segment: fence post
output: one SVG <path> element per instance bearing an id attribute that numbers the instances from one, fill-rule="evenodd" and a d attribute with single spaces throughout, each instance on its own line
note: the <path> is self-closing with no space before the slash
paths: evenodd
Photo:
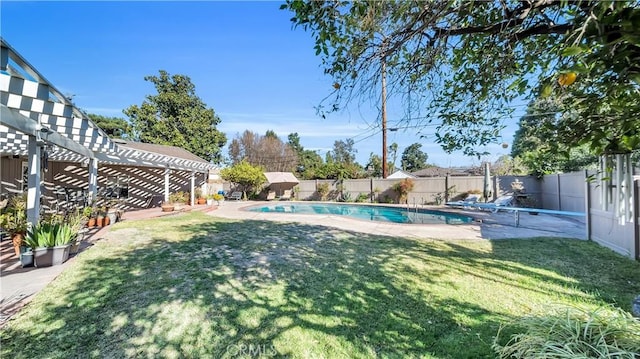
<path id="1" fill-rule="evenodd" d="M 370 178 L 370 194 L 369 192 L 370 203 L 374 203 L 374 182 L 373 178 Z"/>
<path id="2" fill-rule="evenodd" d="M 445 203 L 449 202 L 449 194 L 448 190 L 449 186 L 449 177 L 448 173 L 445 177 L 445 182 L 444 199 L 445 199 L 444 202 Z"/>
<path id="3" fill-rule="evenodd" d="M 635 259 L 640 261 L 640 199 L 640 180 L 636 180 L 632 183 L 633 189 L 633 200 L 634 206 L 631 211 L 632 212 L 634 229 L 635 243 Z"/>
<path id="4" fill-rule="evenodd" d="M 561 180 L 559 172 L 557 175 L 556 173 L 557 181 L 557 196 L 558 210 L 562 210 L 561 194 L 561 190 L 560 185 L 561 187 Z"/>
<path id="5" fill-rule="evenodd" d="M 588 170 L 584 170 L 585 192 L 585 208 L 586 230 L 586 239 L 591 241 L 591 217 L 590 213 L 591 201 L 591 195 L 589 177 Z"/>
<path id="6" fill-rule="evenodd" d="M 500 194 L 499 191 L 500 191 L 499 186 L 499 179 L 498 175 L 494 175 L 493 178 L 493 188 L 494 186 L 493 195 L 493 200 L 497 199 L 498 198 Z"/>

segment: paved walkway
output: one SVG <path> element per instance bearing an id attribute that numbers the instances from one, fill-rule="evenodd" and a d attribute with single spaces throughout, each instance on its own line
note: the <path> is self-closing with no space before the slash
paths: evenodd
<path id="1" fill-rule="evenodd" d="M 95 228 L 86 233 L 78 254 L 70 257 L 68 261 L 61 265 L 39 268 L 22 268 L 15 254 L 11 240 L 6 239 L 0 242 L 0 328 L 4 325 L 17 311 L 30 301 L 32 297 L 57 277 L 68 265 L 74 261 L 76 256 L 82 255 L 82 252 L 92 247 L 95 242 L 103 238 L 109 230 L 110 226 Z M 154 208 L 123 213 L 123 221 L 144 219 L 178 214 L 184 212 L 195 210 L 200 211 L 212 211 L 215 207 L 202 206 L 198 205 L 193 207 L 187 206 L 182 212 L 162 212 L 160 208 Z"/>
<path id="2" fill-rule="evenodd" d="M 536 216 L 521 214 L 520 227 L 515 227 L 513 213 L 493 213 L 481 211 L 463 211 L 437 207 L 438 210 L 450 211 L 467 214 L 477 219 L 474 223 L 466 225 L 400 224 L 364 221 L 335 215 L 307 215 L 284 213 L 246 212 L 247 207 L 263 204 L 273 204 L 273 202 L 226 201 L 214 211 L 215 207 L 201 206 L 187 207 L 185 211 L 194 210 L 204 211 L 213 216 L 241 220 L 263 220 L 287 222 L 296 222 L 334 227 L 350 231 L 393 236 L 445 239 L 491 239 L 545 237 L 564 237 L 584 239 L 586 234 L 584 222 L 572 217 L 565 217 L 541 214 Z M 75 260 L 75 255 L 62 265 L 42 268 L 21 268 L 17 260 L 10 240 L 0 242 L 0 327 L 38 292 L 54 279 L 71 263 Z M 123 220 L 137 220 L 177 214 L 177 212 L 162 213 L 159 207 L 150 209 L 128 212 L 123 215 Z M 82 251 L 89 249 L 95 241 L 102 239 L 110 227 L 99 228 L 89 231 L 78 255 L 82 255 Z M 294 202 L 282 202 L 289 204 Z"/>

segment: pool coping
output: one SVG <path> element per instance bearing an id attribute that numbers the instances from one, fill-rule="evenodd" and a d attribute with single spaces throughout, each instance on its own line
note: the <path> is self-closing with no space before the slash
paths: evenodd
<path id="1" fill-rule="evenodd" d="M 580 221 L 550 215 L 524 216 L 519 227 L 514 226 L 512 213 L 494 213 L 487 211 L 456 209 L 443 206 L 421 206 L 421 208 L 466 215 L 475 219 L 473 223 L 452 225 L 448 224 L 428 224 L 376 222 L 366 220 L 349 218 L 344 216 L 327 214 L 301 214 L 246 211 L 245 208 L 260 205 L 273 204 L 273 201 L 241 201 L 223 203 L 217 211 L 210 213 L 210 215 L 224 218 L 242 220 L 263 220 L 279 222 L 313 224 L 342 229 L 348 231 L 382 235 L 448 240 L 465 239 L 477 239 L 488 240 L 518 238 L 555 237 L 586 239 L 586 225 Z M 287 203 L 307 203 L 311 201 L 287 201 Z M 373 206 L 395 206 L 388 204 L 369 204 Z M 406 205 L 396 205 L 396 207 L 406 207 Z M 317 202 L 331 204 L 336 202 Z"/>

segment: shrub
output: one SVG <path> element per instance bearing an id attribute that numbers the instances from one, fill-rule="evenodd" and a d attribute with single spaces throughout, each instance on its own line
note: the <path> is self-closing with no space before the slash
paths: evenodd
<path id="1" fill-rule="evenodd" d="M 404 203 L 407 201 L 408 195 L 413 189 L 415 184 L 413 180 L 410 178 L 406 178 L 396 183 L 392 186 L 392 189 L 398 194 L 400 203 Z"/>
<path id="2" fill-rule="evenodd" d="M 189 200 L 189 194 L 185 192 L 181 191 L 177 191 L 179 192 L 171 193 L 169 196 L 169 202 L 172 203 L 187 203 Z"/>
<path id="3" fill-rule="evenodd" d="M 329 184 L 327 183 L 319 183 L 317 186 L 316 190 L 320 198 L 320 200 L 325 201 L 329 192 Z"/>
<path id="4" fill-rule="evenodd" d="M 370 198 L 370 194 L 366 193 L 359 193 L 354 201 L 359 203 L 368 202 Z"/>
<path id="5" fill-rule="evenodd" d="M 625 358 L 634 359 L 640 352 L 640 322 L 628 313 L 618 308 L 610 307 L 603 307 L 593 310 L 575 307 L 564 308 L 545 316 L 525 318 L 514 325 L 501 328 L 494 341 L 493 348 L 500 358 Z M 501 331 L 505 329 L 516 332 L 504 346 L 499 344 Z M 519 329 L 525 332 L 518 333 Z"/>

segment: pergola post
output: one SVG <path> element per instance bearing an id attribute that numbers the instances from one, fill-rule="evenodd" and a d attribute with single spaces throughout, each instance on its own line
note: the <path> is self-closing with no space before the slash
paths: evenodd
<path id="1" fill-rule="evenodd" d="M 195 205 L 195 171 L 191 171 L 190 186 L 191 186 L 190 195 L 190 200 L 191 205 Z"/>
<path id="2" fill-rule="evenodd" d="M 169 195 L 170 185 L 169 187 L 170 181 L 170 169 L 166 168 L 164 174 L 164 201 L 168 203 L 169 201 Z"/>
<path id="3" fill-rule="evenodd" d="M 29 167 L 27 200 L 27 220 L 32 228 L 34 226 L 38 223 L 40 211 L 40 203 L 41 189 L 40 185 L 41 179 L 41 159 L 42 147 L 40 147 L 35 136 L 29 136 L 28 153 L 28 169 Z"/>
<path id="4" fill-rule="evenodd" d="M 91 205 L 97 198 L 97 188 L 98 166 L 98 161 L 95 157 L 89 160 L 88 171 L 89 172 L 88 195 L 88 204 Z"/>

